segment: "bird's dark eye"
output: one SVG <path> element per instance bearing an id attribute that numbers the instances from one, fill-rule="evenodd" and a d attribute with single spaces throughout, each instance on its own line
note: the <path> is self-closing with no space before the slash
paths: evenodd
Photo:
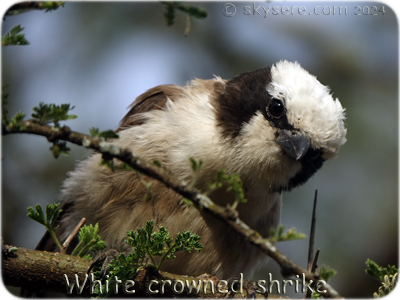
<path id="1" fill-rule="evenodd" d="M 284 105 L 283 105 L 282 101 L 277 99 L 273 99 L 270 104 L 269 103 L 268 110 L 269 114 L 273 117 L 278 118 L 283 115 L 283 114 L 285 111 Z"/>

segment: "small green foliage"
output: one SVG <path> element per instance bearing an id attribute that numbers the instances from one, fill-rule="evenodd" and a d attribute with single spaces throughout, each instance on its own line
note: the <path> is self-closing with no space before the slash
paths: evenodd
<path id="1" fill-rule="evenodd" d="M 38 203 L 35 207 L 35 211 L 32 207 L 28 207 L 28 212 L 27 216 L 33 220 L 45 226 L 48 226 L 53 227 L 58 217 L 62 210 L 58 208 L 60 204 L 47 204 L 46 209 L 46 218 L 40 205 Z"/>
<path id="2" fill-rule="evenodd" d="M 118 138 L 119 138 L 119 136 L 115 131 L 111 130 L 104 130 L 106 131 L 102 131 L 99 133 L 99 137 L 106 139 L 113 138 L 113 139 Z"/>
<path id="3" fill-rule="evenodd" d="M 130 170 L 128 171 L 133 170 L 134 170 L 131 166 L 125 163 L 122 163 L 120 166 L 121 169 L 126 170 Z"/>
<path id="4" fill-rule="evenodd" d="M 160 168 L 162 167 L 162 165 L 160 161 L 158 160 L 154 160 L 153 163 L 154 165 Z"/>
<path id="5" fill-rule="evenodd" d="M 93 137 L 98 137 L 99 133 L 99 128 L 94 127 L 90 127 L 92 128 L 89 128 L 90 135 Z"/>
<path id="6" fill-rule="evenodd" d="M 8 98 L 9 94 L 5 91 L 8 87 L 8 85 L 2 85 L 1 97 L 2 103 L 2 124 L 6 125 L 6 126 L 8 125 L 10 121 L 9 122 L 8 112 L 9 114 L 7 107 L 8 102 Z"/>
<path id="7" fill-rule="evenodd" d="M 57 158 L 61 155 L 68 156 L 69 154 L 70 148 L 66 146 L 66 141 L 56 140 L 49 149 L 51 150 L 54 157 L 55 158 Z"/>
<path id="8" fill-rule="evenodd" d="M 70 120 L 78 117 L 75 115 L 68 115 L 69 111 L 75 107 L 70 107 L 70 104 L 63 104 L 59 105 L 53 104 L 45 104 L 42 102 L 40 102 L 39 105 L 33 108 L 34 112 L 31 116 L 38 121 L 42 126 L 49 123 L 54 122 L 54 126 L 58 128 L 60 127 L 59 121 Z"/>
<path id="9" fill-rule="evenodd" d="M 101 270 L 92 271 L 95 279 L 103 281 L 109 281 L 109 286 L 113 286 L 115 281 L 115 277 L 123 281 L 128 280 L 132 280 L 136 276 L 139 269 L 143 264 L 144 257 L 139 256 L 143 253 L 136 253 L 134 252 L 127 255 L 123 252 L 114 259 L 107 265 L 107 271 L 108 279 L 104 279 L 104 275 Z M 100 293 L 99 285 L 94 285 L 94 294 L 98 294 L 95 298 L 107 298 L 114 292 L 111 288 L 107 294 L 106 289 L 102 289 Z"/>
<path id="10" fill-rule="evenodd" d="M 200 252 L 203 247 L 203 245 L 199 242 L 200 238 L 200 237 L 187 231 L 183 231 L 182 233 L 178 232 L 175 239 L 175 247 L 174 251 L 169 255 L 172 255 L 166 258 L 176 258 L 172 254 L 176 252 L 185 250 L 190 253 L 193 250 Z"/>
<path id="11" fill-rule="evenodd" d="M 222 169 L 217 172 L 216 176 L 216 180 L 212 183 L 208 183 L 208 188 L 207 195 L 226 184 L 228 185 L 228 187 L 227 191 L 231 192 L 235 195 L 236 199 L 232 206 L 232 209 L 236 209 L 236 208 L 239 203 L 244 203 L 248 201 L 245 198 L 243 188 L 243 184 L 238 174 L 231 174 L 227 175 L 225 170 Z"/>
<path id="12" fill-rule="evenodd" d="M 319 277 L 326 282 L 332 277 L 336 275 L 337 271 L 325 265 L 322 265 L 318 272 Z M 318 300 L 322 299 L 322 295 L 316 292 L 313 292 L 311 295 L 311 300 Z"/>
<path id="13" fill-rule="evenodd" d="M 394 266 L 387 265 L 389 266 L 386 268 L 380 266 L 373 261 L 368 258 L 366 262 L 367 268 L 365 272 L 381 282 L 382 285 L 379 287 L 378 292 L 373 294 L 374 298 L 382 297 L 388 294 L 393 290 L 396 285 L 398 276 L 398 269 Z"/>
<path id="14" fill-rule="evenodd" d="M 181 11 L 185 13 L 194 18 L 201 20 L 206 18 L 207 16 L 207 11 L 204 10 L 204 9 L 190 5 L 182 4 L 178 4 L 176 7 L 176 9 Z"/>
<path id="15" fill-rule="evenodd" d="M 79 235 L 79 242 L 78 244 L 71 254 L 72 255 L 76 255 L 82 257 L 89 257 L 88 254 L 93 251 L 98 251 L 106 248 L 106 242 L 102 241 L 100 236 L 98 234 L 99 226 L 97 222 L 95 226 L 91 224 L 88 226 L 86 225 L 80 228 Z"/>
<path id="16" fill-rule="evenodd" d="M 190 161 L 192 166 L 192 170 L 195 172 L 199 172 L 203 164 L 203 160 L 200 159 L 198 162 L 192 157 L 190 157 Z"/>
<path id="17" fill-rule="evenodd" d="M 201 159 L 198 161 L 197 161 L 192 157 L 189 158 L 193 172 L 193 176 L 189 185 L 188 186 L 189 189 L 192 189 L 194 186 L 196 182 L 200 172 L 200 170 L 203 164 L 203 162 Z"/>
<path id="18" fill-rule="evenodd" d="M 60 6 L 64 7 L 65 1 L 48 1 L 50 2 L 45 1 L 41 3 L 41 8 L 46 9 L 45 12 L 48 12 L 53 10 L 57 10 Z"/>
<path id="19" fill-rule="evenodd" d="M 127 231 L 128 239 L 124 242 L 134 248 L 130 254 L 120 253 L 116 259 L 113 259 L 107 267 L 108 272 L 109 282 L 113 282 L 115 276 L 120 280 L 124 281 L 128 279 L 131 280 L 135 277 L 139 269 L 147 265 L 148 259 L 153 267 L 158 270 L 166 259 L 175 258 L 174 254 L 179 251 L 186 251 L 190 252 L 194 250 L 200 251 L 203 247 L 199 242 L 200 237 L 189 232 L 178 233 L 174 239 L 170 237 L 168 230 L 162 226 L 157 225 L 158 231 L 155 231 L 155 222 L 152 220 L 146 222 L 145 226 L 134 231 Z M 112 293 L 111 290 L 108 294 L 104 291 L 101 295 L 99 289 L 95 289 L 95 293 L 99 294 L 100 298 L 106 297 Z M 96 278 L 102 278 L 100 270 L 93 273 Z M 158 265 L 153 257 L 160 257 Z"/>
<path id="20" fill-rule="evenodd" d="M 190 200 L 186 198 L 182 198 L 182 200 L 181 201 L 190 207 L 194 205 L 194 203 Z"/>
<path id="21" fill-rule="evenodd" d="M 51 104 L 45 104 L 40 101 L 39 105 L 33 108 L 34 112 L 31 116 L 43 125 L 53 122 L 55 127 L 58 128 L 60 127 L 59 121 L 68 120 L 77 118 L 77 115 L 70 115 L 67 113 L 75 107 L 70 107 L 70 104 L 63 104 L 59 105 Z M 50 148 L 54 157 L 57 158 L 61 155 L 68 156 L 69 154 L 70 148 L 66 146 L 66 141 L 55 140 Z"/>
<path id="22" fill-rule="evenodd" d="M 100 132 L 98 128 L 93 127 L 89 129 L 90 133 L 92 137 L 97 137 L 106 139 L 111 138 L 119 138 L 119 136 L 115 131 L 111 130 L 102 131 Z"/>
<path id="23" fill-rule="evenodd" d="M 276 243 L 275 242 L 289 241 L 291 240 L 302 239 L 306 238 L 306 235 L 297 231 L 293 228 L 289 229 L 285 234 L 284 231 L 284 227 L 285 226 L 281 225 L 278 228 L 277 233 L 274 228 L 270 228 L 270 231 L 269 238 L 265 239 L 261 239 L 257 242 L 259 243 L 270 242 Z"/>
<path id="24" fill-rule="evenodd" d="M 207 17 L 207 13 L 204 9 L 190 5 L 184 4 L 181 3 L 183 2 L 175 2 L 171 1 L 173 2 L 161 2 L 164 6 L 165 7 L 164 14 L 165 21 L 167 26 L 172 26 L 175 22 L 176 14 L 176 10 L 178 10 L 188 15 L 187 21 L 188 19 L 187 24 L 185 32 L 185 36 L 187 36 L 190 30 L 191 24 L 191 19 L 192 17 L 200 20 L 205 18 Z"/>
<path id="25" fill-rule="evenodd" d="M 167 229 L 163 226 L 156 225 L 159 231 L 155 232 L 154 220 L 146 222 L 145 228 L 139 228 L 135 231 L 128 231 L 127 234 L 129 238 L 125 242 L 129 245 L 135 248 L 138 257 L 144 258 L 146 254 L 153 263 L 153 267 L 159 270 L 162 264 L 166 259 L 175 258 L 174 254 L 179 251 L 185 250 L 189 252 L 193 250 L 201 251 L 203 245 L 199 243 L 200 237 L 189 232 L 178 233 L 174 240 L 171 238 Z M 158 264 L 154 261 L 154 256 L 160 256 L 161 260 Z"/>
<path id="26" fill-rule="evenodd" d="M 4 46 L 17 45 L 29 45 L 29 42 L 25 39 L 25 35 L 20 33 L 24 28 L 19 25 L 16 25 L 8 32 L 2 37 L 2 45 Z"/>
<path id="27" fill-rule="evenodd" d="M 55 232 L 56 228 L 54 226 L 57 219 L 59 215 L 62 211 L 63 210 L 58 208 L 60 204 L 47 204 L 46 207 L 46 216 L 44 216 L 43 210 L 39 204 L 37 204 L 34 210 L 32 207 L 28 207 L 28 212 L 27 216 L 33 220 L 45 226 L 45 227 L 49 232 L 54 240 L 56 244 L 59 248 L 61 250 L 62 248 L 57 238 L 56 237 Z"/>
<path id="28" fill-rule="evenodd" d="M 101 166 L 105 166 L 112 170 L 113 173 L 115 170 L 114 162 L 113 158 L 109 159 L 108 158 L 104 158 L 104 154 L 103 157 L 103 158 L 101 162 L 100 163 Z"/>
<path id="29" fill-rule="evenodd" d="M 365 272 L 381 282 L 384 280 L 384 276 L 387 275 L 387 276 L 394 275 L 398 273 L 398 269 L 393 265 L 393 266 L 388 265 L 388 267 L 386 268 L 380 266 L 376 263 L 373 261 L 369 259 L 368 258 L 366 262 L 367 268 Z"/>
<path id="30" fill-rule="evenodd" d="M 314 291 L 313 293 L 312 291 L 311 299 L 321 299 L 321 294 L 318 293 Z"/>
<path id="31" fill-rule="evenodd" d="M 332 277 L 337 274 L 337 271 L 328 266 L 324 265 L 323 264 L 319 270 L 319 275 L 321 279 L 323 279 L 326 283 Z"/>
<path id="32" fill-rule="evenodd" d="M 25 117 L 25 114 L 21 112 L 18 112 L 10 121 L 10 122 L 7 127 L 10 129 L 14 129 L 21 130 L 21 131 L 26 130 L 26 127 L 21 124 L 21 123 Z"/>
<path id="33" fill-rule="evenodd" d="M 21 124 L 21 123 L 25 117 L 25 114 L 21 112 L 18 112 L 15 116 L 10 119 L 8 115 L 8 111 L 7 107 L 9 94 L 5 91 L 8 87 L 8 85 L 3 85 L 2 88 L 2 96 L 1 94 L 2 102 L 2 124 L 8 127 L 8 129 L 26 130 L 26 127 Z"/>
<path id="34" fill-rule="evenodd" d="M 165 21 L 167 26 L 171 26 L 175 23 L 175 19 L 176 15 L 175 9 L 177 5 L 177 3 L 175 2 L 160 2 L 165 5 L 163 6 L 165 7 L 164 14 Z"/>

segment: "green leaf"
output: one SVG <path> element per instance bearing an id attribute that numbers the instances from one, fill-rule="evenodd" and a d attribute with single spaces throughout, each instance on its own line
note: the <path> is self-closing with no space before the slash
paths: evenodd
<path id="1" fill-rule="evenodd" d="M 177 235 L 175 239 L 175 243 L 177 246 L 176 251 L 186 250 L 190 253 L 193 250 L 200 252 L 201 250 L 204 246 L 200 243 L 199 244 L 200 237 L 187 231 L 183 231 L 182 233 L 177 233 Z"/>
<path id="2" fill-rule="evenodd" d="M 387 276 L 394 275 L 398 273 L 398 269 L 394 266 L 390 266 L 389 264 L 387 268 L 385 268 L 380 266 L 376 263 L 373 261 L 369 259 L 368 258 L 366 262 L 367 268 L 365 272 L 381 282 L 385 281 L 384 280 L 384 276 L 387 275 Z"/>
<path id="3" fill-rule="evenodd" d="M 44 216 L 43 210 L 39 204 L 37 204 L 34 210 L 32 207 L 28 207 L 28 212 L 27 216 L 33 220 L 45 226 L 45 227 L 52 237 L 56 244 L 61 251 L 62 247 L 57 238 L 55 234 L 55 230 L 54 226 L 60 213 L 63 211 L 59 208 L 60 204 L 47 204 L 46 207 L 46 216 Z"/>
<path id="4" fill-rule="evenodd" d="M 47 9 L 44 11 L 47 12 L 54 10 L 57 10 L 60 6 L 64 7 L 65 1 L 48 1 L 50 2 L 45 1 L 43 2 L 42 2 L 41 6 L 43 9 Z"/>
<path id="5" fill-rule="evenodd" d="M 302 239 L 306 238 L 306 235 L 297 231 L 293 228 L 289 229 L 285 234 L 284 231 L 284 227 L 285 226 L 281 225 L 278 228 L 277 233 L 276 230 L 272 227 L 270 228 L 269 233 L 269 237 L 265 239 L 261 239 L 257 241 L 258 243 L 271 242 L 275 243 L 276 242 L 289 241 L 291 240 Z"/>
<path id="6" fill-rule="evenodd" d="M 236 209 L 236 208 L 239 203 L 243 203 L 248 202 L 246 201 L 243 189 L 243 184 L 238 174 L 230 174 L 228 175 L 224 169 L 220 169 L 217 173 L 214 182 L 210 183 L 208 181 L 208 189 L 206 193 L 207 195 L 217 189 L 222 187 L 224 185 L 228 185 L 227 191 L 232 192 L 235 196 L 235 201 L 232 206 L 232 209 Z"/>
<path id="7" fill-rule="evenodd" d="M 26 127 L 21 124 L 21 123 L 25 117 L 25 114 L 21 112 L 18 112 L 11 120 L 9 124 L 8 125 L 9 128 L 12 128 L 20 130 L 26 130 Z"/>
<path id="8" fill-rule="evenodd" d="M 98 137 L 100 132 L 99 133 L 99 128 L 91 127 L 89 130 L 91 136 L 94 137 Z"/>
<path id="9" fill-rule="evenodd" d="M 203 160 L 200 159 L 198 162 L 192 157 L 189 158 L 191 163 L 192 169 L 195 172 L 199 172 L 203 164 Z"/>
<path id="10" fill-rule="evenodd" d="M 153 162 L 154 166 L 155 164 L 156 166 L 161 168 L 162 166 L 161 162 L 158 160 L 154 160 Z"/>
<path id="11" fill-rule="evenodd" d="M 128 170 L 134 170 L 131 166 L 125 163 L 122 163 L 120 167 L 121 169 Z"/>
<path id="12" fill-rule="evenodd" d="M 321 298 L 321 294 L 318 293 L 314 291 L 313 293 L 312 291 L 311 299 L 321 299 L 322 297 Z"/>
<path id="13" fill-rule="evenodd" d="M 164 14 L 164 18 L 167 26 L 171 26 L 175 23 L 175 19 L 176 15 L 175 9 L 178 4 L 177 2 L 161 2 L 164 6 L 165 7 Z"/>
<path id="14" fill-rule="evenodd" d="M 186 250 L 187 251 L 195 250 L 199 251 L 204 247 L 199 242 L 200 237 L 189 232 L 178 233 L 175 239 L 171 238 L 168 231 L 164 226 L 155 225 L 154 219 L 146 222 L 145 226 L 132 231 L 126 231 L 128 238 L 125 243 L 133 247 L 133 251 L 128 254 L 120 253 L 117 258 L 112 260 L 107 267 L 109 278 L 115 278 L 116 275 L 119 280 L 123 281 L 134 278 L 140 268 L 146 265 L 147 259 L 153 263 L 147 265 L 153 266 L 154 268 L 159 269 L 163 262 L 167 259 L 173 258 L 176 251 Z M 159 264 L 155 263 L 154 256 L 160 256 L 161 260 Z M 94 272 L 96 278 L 101 278 L 100 271 Z M 100 296 L 105 296 L 105 294 Z"/>
<path id="15" fill-rule="evenodd" d="M 7 33 L 2 37 L 2 45 L 4 46 L 17 45 L 29 45 L 29 42 L 25 39 L 25 35 L 20 33 L 24 28 L 19 25 L 16 25 Z"/>
<path id="16" fill-rule="evenodd" d="M 62 209 L 59 209 L 60 204 L 56 204 L 56 203 L 54 204 L 47 204 L 46 207 L 46 222 L 49 226 L 53 227 L 59 215 L 62 211 Z"/>
<path id="17" fill-rule="evenodd" d="M 10 121 L 8 115 L 9 112 L 8 111 L 7 107 L 8 103 L 8 99 L 9 95 L 6 91 L 9 85 L 2 85 L 1 97 L 2 101 L 2 124 L 6 126 L 8 125 Z"/>
<path id="18" fill-rule="evenodd" d="M 119 136 L 115 131 L 111 130 L 105 130 L 107 131 L 102 131 L 97 135 L 100 137 L 105 138 L 103 139 L 114 138 L 119 138 Z"/>
<path id="19" fill-rule="evenodd" d="M 167 229 L 163 226 L 157 226 L 158 231 L 155 231 L 154 220 L 146 222 L 145 228 L 139 228 L 135 231 L 128 231 L 127 234 L 129 238 L 125 242 L 134 248 L 135 257 L 143 258 L 147 255 L 153 263 L 153 265 L 156 269 L 160 268 L 163 262 L 167 259 L 174 258 L 174 252 L 185 250 L 189 252 L 193 250 L 200 251 L 203 247 L 203 245 L 199 243 L 200 237 L 189 232 L 177 233 L 176 239 L 172 239 Z M 153 256 L 161 256 L 162 258 L 159 264 L 156 264 L 154 260 Z"/>
<path id="20" fill-rule="evenodd" d="M 101 238 L 98 234 L 99 228 L 98 222 L 93 226 L 92 224 L 83 226 L 80 229 L 78 239 L 79 237 L 79 242 L 75 249 L 73 250 L 71 255 L 76 255 L 82 257 L 87 256 L 90 252 L 94 251 L 98 251 L 102 250 L 106 248 L 106 244 Z"/>
<path id="21" fill-rule="evenodd" d="M 115 170 L 114 164 L 114 160 L 111 158 L 112 159 L 104 158 L 104 155 L 103 158 L 101 162 L 99 163 L 101 166 L 105 166 L 109 168 L 110 170 L 114 172 Z"/>
<path id="22" fill-rule="evenodd" d="M 182 4 L 180 4 L 176 6 L 176 9 L 188 14 L 188 15 L 197 19 L 204 19 L 207 17 L 207 13 L 204 9 L 190 5 Z"/>
<path id="23" fill-rule="evenodd" d="M 324 265 L 323 264 L 319 271 L 319 274 L 320 278 L 321 278 L 327 282 L 328 282 L 328 280 L 336 274 L 337 274 L 337 271 L 333 269 L 328 266 Z"/>
<path id="24" fill-rule="evenodd" d="M 59 105 L 51 104 L 45 104 L 41 101 L 38 106 L 33 108 L 34 113 L 32 113 L 32 117 L 37 120 L 40 124 L 44 125 L 53 122 L 55 127 L 60 127 L 59 121 L 69 120 L 77 118 L 77 116 L 68 114 L 70 110 L 74 109 L 74 107 L 70 107 L 70 104 L 63 104 Z"/>
<path id="25" fill-rule="evenodd" d="M 192 206 L 195 204 L 190 200 L 186 198 L 182 198 L 182 202 L 191 207 Z"/>
<path id="26" fill-rule="evenodd" d="M 28 207 L 28 212 L 27 216 L 33 220 L 43 225 L 46 225 L 46 220 L 43 213 L 41 206 L 38 203 L 35 207 L 36 211 L 31 207 Z"/>
<path id="27" fill-rule="evenodd" d="M 207 13 L 204 9 L 190 5 L 184 4 L 181 2 L 177 2 L 171 1 L 173 2 L 161 2 L 164 6 L 164 18 L 167 26 L 172 26 L 175 22 L 176 14 L 176 10 L 178 10 L 186 14 L 187 14 L 187 24 L 185 32 L 185 36 L 187 36 L 190 30 L 191 24 L 191 17 L 201 20 L 207 17 Z"/>
<path id="28" fill-rule="evenodd" d="M 7 107 L 9 94 L 5 91 L 8 87 L 8 85 L 3 85 L 2 88 L 2 124 L 6 126 L 7 126 L 8 129 L 13 129 L 22 130 L 20 131 L 26 130 L 26 127 L 21 124 L 21 123 L 25 117 L 25 114 L 21 112 L 18 112 L 15 116 L 10 119 L 9 120 L 8 112 L 9 114 Z"/>
<path id="29" fill-rule="evenodd" d="M 105 138 L 103 139 L 114 138 L 119 138 L 119 136 L 115 131 L 111 130 L 102 131 L 100 132 L 98 128 L 93 127 L 89 129 L 90 133 L 92 137 Z"/>
<path id="30" fill-rule="evenodd" d="M 54 158 L 58 158 L 61 155 L 68 156 L 70 151 L 70 148 L 66 146 L 66 142 L 64 141 L 58 140 L 53 143 L 53 144 L 49 149 L 51 150 L 54 157 Z"/>

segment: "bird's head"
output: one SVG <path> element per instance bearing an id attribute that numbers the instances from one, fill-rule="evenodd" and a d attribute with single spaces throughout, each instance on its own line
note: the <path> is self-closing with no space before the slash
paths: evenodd
<path id="1" fill-rule="evenodd" d="M 273 190 L 289 190 L 306 182 L 322 165 L 325 160 L 333 158 L 337 155 L 340 147 L 345 143 L 346 130 L 344 126 L 344 110 L 338 99 L 333 98 L 328 87 L 323 85 L 296 62 L 280 61 L 271 67 L 241 74 L 229 81 L 221 88 L 217 102 L 217 120 L 223 137 L 231 143 L 232 151 L 237 162 L 232 163 L 236 167 L 232 171 L 253 178 L 268 177 Z"/>

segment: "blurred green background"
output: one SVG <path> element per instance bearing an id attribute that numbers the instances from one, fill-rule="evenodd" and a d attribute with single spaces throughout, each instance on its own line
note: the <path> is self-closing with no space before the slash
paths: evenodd
<path id="1" fill-rule="evenodd" d="M 30 115 L 31 108 L 41 101 L 48 103 L 72 103 L 79 118 L 68 123 L 74 130 L 88 133 L 89 127 L 95 126 L 102 130 L 116 129 L 129 104 L 139 95 L 153 86 L 170 83 L 183 85 L 194 77 L 208 79 L 215 75 L 230 78 L 242 72 L 269 66 L 281 59 L 296 60 L 324 84 L 328 85 L 346 109 L 348 134 L 348 141 L 341 150 L 339 158 L 329 162 L 304 186 L 284 195 L 282 222 L 288 229 L 293 226 L 301 232 L 309 233 L 314 190 L 318 188 L 319 196 L 315 248 L 321 249 L 319 262 L 333 267 L 339 273 L 329 281 L 341 295 L 347 297 L 372 297 L 372 293 L 378 289 L 379 283 L 365 274 L 365 262 L 368 257 L 381 265 L 394 264 L 398 266 L 398 24 L 394 12 L 386 4 L 369 2 L 255 2 L 255 6 L 306 7 L 307 15 L 291 14 L 268 15 L 265 19 L 263 8 L 257 9 L 262 15 L 252 10 L 253 2 L 234 2 L 236 14 L 228 18 L 222 13 L 225 2 L 194 2 L 190 3 L 208 10 L 208 17 L 202 21 L 193 20 L 189 36 L 183 36 L 186 24 L 186 15 L 178 13 L 175 26 L 166 27 L 163 16 L 164 5 L 157 3 L 66 3 L 65 7 L 49 13 L 36 11 L 5 18 L 2 25 L 2 35 L 18 23 L 25 28 L 24 32 L 30 46 L 10 46 L 2 48 L 2 84 L 9 84 L 9 109 L 12 115 L 21 110 Z M 49 150 L 50 144 L 41 136 L 13 135 L 2 138 L 2 235 L 6 243 L 33 249 L 44 232 L 44 227 L 26 218 L 27 206 L 57 202 L 61 183 L 86 151 L 71 144 L 72 155 L 55 160 Z M 278 249 L 304 268 L 307 262 L 308 239 L 277 244 Z M 268 273 L 272 273 L 274 279 L 281 279 L 280 270 L 272 260 L 267 269 L 260 271 L 255 279 L 268 279 Z M 372 6 L 384 7 L 385 14 L 363 15 L 355 6 L 364 7 L 364 13 L 372 12 Z M 333 14 L 333 6 L 347 7 L 347 15 L 342 9 L 342 14 Z M 246 16 L 244 6 L 249 6 L 252 13 Z M 297 298 L 303 295 L 291 293 Z"/>

